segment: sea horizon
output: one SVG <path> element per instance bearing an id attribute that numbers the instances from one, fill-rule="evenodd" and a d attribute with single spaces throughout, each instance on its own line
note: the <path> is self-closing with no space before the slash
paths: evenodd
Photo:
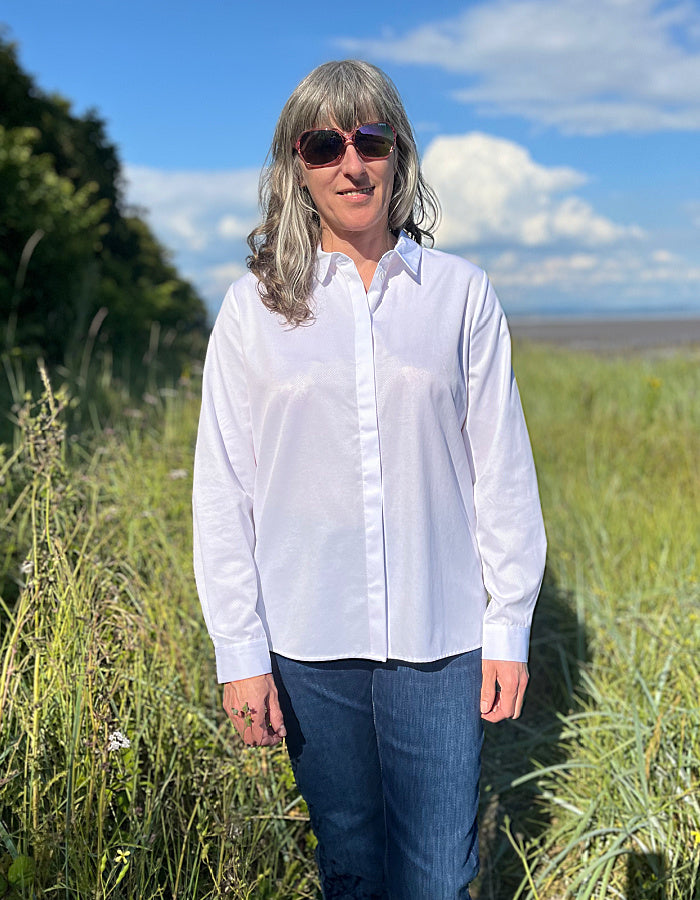
<path id="1" fill-rule="evenodd" d="M 578 305 L 570 305 L 523 308 L 510 308 L 504 303 L 504 310 L 509 321 L 555 321 L 560 320 L 583 321 L 607 321 L 686 320 L 693 321 L 700 318 L 700 300 L 697 306 L 659 307 L 592 307 L 584 308 Z"/>

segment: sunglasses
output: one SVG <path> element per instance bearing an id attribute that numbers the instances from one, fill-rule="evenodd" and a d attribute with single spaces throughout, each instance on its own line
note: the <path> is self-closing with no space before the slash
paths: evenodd
<path id="1" fill-rule="evenodd" d="M 338 164 L 343 157 L 348 143 L 352 143 L 360 157 L 366 161 L 381 160 L 389 157 L 396 145 L 396 132 L 390 124 L 380 122 L 358 125 L 353 131 L 346 133 L 336 129 L 314 129 L 303 132 L 295 144 L 295 148 L 308 168 L 320 168 Z"/>

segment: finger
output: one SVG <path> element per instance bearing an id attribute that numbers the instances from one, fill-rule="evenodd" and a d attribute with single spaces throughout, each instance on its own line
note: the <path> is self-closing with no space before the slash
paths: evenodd
<path id="1" fill-rule="evenodd" d="M 280 742 L 281 739 L 270 725 L 267 704 L 263 704 L 261 711 L 254 710 L 252 717 L 252 723 L 250 729 L 250 740 L 247 742 L 254 746 L 271 746 Z"/>
<path id="2" fill-rule="evenodd" d="M 486 715 L 482 716 L 486 721 L 497 722 L 509 718 L 515 719 L 519 717 L 522 711 L 525 691 L 528 681 L 528 674 L 526 669 L 517 673 L 514 677 L 506 671 L 501 676 L 505 683 L 498 694 L 493 709 Z"/>
<path id="3" fill-rule="evenodd" d="M 245 743 L 251 746 L 260 746 L 266 744 L 268 736 L 267 713 L 265 703 L 261 703 L 254 706 L 249 702 L 245 721 L 246 727 L 243 735 Z"/>
<path id="4" fill-rule="evenodd" d="M 275 690 L 270 692 L 268 700 L 268 720 L 271 728 L 275 733 L 281 737 L 286 737 L 286 731 L 282 712 L 278 698 L 277 691 Z"/>
<path id="5" fill-rule="evenodd" d="M 491 709 L 486 713 L 482 713 L 482 719 L 492 723 L 499 722 L 506 718 L 502 705 L 502 696 L 500 687 L 497 683 L 495 691 L 495 699 Z"/>
<path id="6" fill-rule="evenodd" d="M 519 718 L 522 712 L 526 691 L 529 680 L 529 675 L 526 669 L 520 676 L 518 687 L 518 691 L 513 718 L 515 719 Z"/>
<path id="7" fill-rule="evenodd" d="M 275 732 L 268 728 L 268 733 L 262 737 L 259 743 L 259 746 L 274 746 L 282 742 L 282 737 Z"/>
<path id="8" fill-rule="evenodd" d="M 498 680 L 500 688 L 500 708 L 503 713 L 505 718 L 512 718 L 514 714 L 516 706 L 516 700 L 518 692 L 520 673 L 511 666 L 499 665 Z"/>
<path id="9" fill-rule="evenodd" d="M 253 709 L 247 702 L 240 708 L 234 708 L 232 711 L 231 719 L 236 730 L 239 735 L 246 744 L 252 746 L 257 744 L 257 740 L 254 733 L 255 729 L 254 714 Z"/>
<path id="10" fill-rule="evenodd" d="M 246 745 L 257 746 L 267 731 L 263 716 L 259 715 L 257 707 L 247 700 L 241 698 L 235 690 L 231 690 L 227 694 L 225 690 L 224 707 L 236 731 Z"/>
<path id="11" fill-rule="evenodd" d="M 227 683 L 224 688 L 223 707 L 226 713 L 236 730 L 241 736 L 244 728 L 244 713 L 241 711 L 244 704 L 240 701 L 231 685 Z"/>
<path id="12" fill-rule="evenodd" d="M 485 660 L 482 664 L 482 681 L 480 701 L 480 708 L 482 716 L 491 712 L 497 699 L 496 684 L 496 670 L 492 660 Z"/>
<path id="13" fill-rule="evenodd" d="M 286 733 L 284 728 L 282 715 L 275 690 L 273 698 L 272 693 L 262 707 L 263 713 L 259 714 L 257 710 L 251 709 L 252 722 L 249 729 L 245 736 L 246 743 L 252 746 L 273 746 L 281 742 Z M 283 733 L 281 733 L 274 727 L 273 718 L 276 723 Z"/>
<path id="14" fill-rule="evenodd" d="M 245 714 L 236 711 L 232 711 L 229 717 L 238 735 L 245 744 L 253 744 L 253 739 L 250 726 L 245 718 Z"/>

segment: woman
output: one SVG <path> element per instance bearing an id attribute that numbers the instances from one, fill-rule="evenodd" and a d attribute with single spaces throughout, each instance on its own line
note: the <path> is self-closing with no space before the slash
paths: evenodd
<path id="1" fill-rule="evenodd" d="M 261 193 L 265 221 L 250 235 L 249 273 L 229 288 L 207 352 L 195 467 L 195 575 L 224 690 L 224 707 L 246 745 L 273 746 L 285 737 L 299 789 L 309 805 L 324 896 L 432 900 L 465 897 L 478 868 L 476 819 L 482 722 L 519 717 L 527 681 L 529 625 L 544 569 L 545 541 L 533 462 L 511 365 L 507 324 L 485 273 L 463 259 L 424 248 L 438 215 L 435 198 L 421 177 L 413 134 L 396 88 L 381 71 L 365 62 L 347 61 L 320 65 L 294 90 L 280 116 Z"/>

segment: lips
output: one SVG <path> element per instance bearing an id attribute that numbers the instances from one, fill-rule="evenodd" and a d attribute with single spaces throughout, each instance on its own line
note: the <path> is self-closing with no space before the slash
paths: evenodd
<path id="1" fill-rule="evenodd" d="M 374 186 L 369 186 L 364 188 L 352 188 L 337 192 L 339 195 L 344 196 L 367 195 L 371 195 L 374 190 Z"/>

